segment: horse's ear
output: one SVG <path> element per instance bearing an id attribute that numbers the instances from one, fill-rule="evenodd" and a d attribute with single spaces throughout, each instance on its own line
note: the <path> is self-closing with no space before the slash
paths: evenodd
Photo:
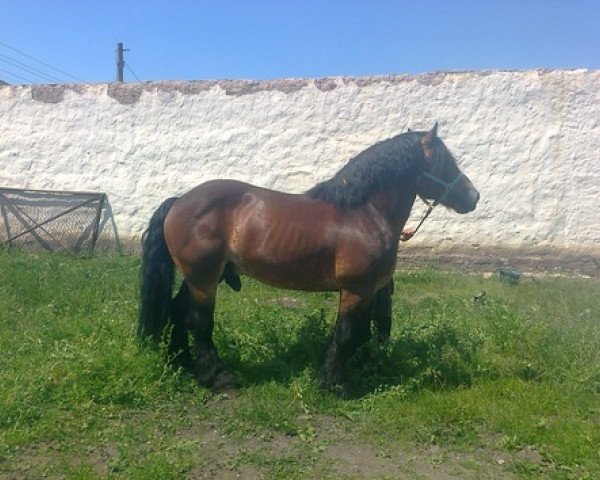
<path id="1" fill-rule="evenodd" d="M 421 139 L 421 141 L 424 145 L 428 145 L 432 142 L 431 141 L 437 138 L 437 122 L 435 122 L 435 124 L 432 129 L 427 132 Z"/>
<path id="2" fill-rule="evenodd" d="M 437 138 L 437 134 L 438 124 L 437 121 L 434 126 L 430 131 L 426 132 L 422 138 L 422 140 L 423 144 L 427 144 L 431 143 L 431 141 Z"/>

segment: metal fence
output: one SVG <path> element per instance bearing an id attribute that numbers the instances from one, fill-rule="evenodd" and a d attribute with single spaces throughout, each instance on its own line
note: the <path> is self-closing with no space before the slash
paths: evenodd
<path id="1" fill-rule="evenodd" d="M 50 251 L 94 251 L 102 228 L 112 216 L 105 193 L 37 190 L 6 188 L 0 188 L 0 245 L 34 249 L 40 248 Z"/>

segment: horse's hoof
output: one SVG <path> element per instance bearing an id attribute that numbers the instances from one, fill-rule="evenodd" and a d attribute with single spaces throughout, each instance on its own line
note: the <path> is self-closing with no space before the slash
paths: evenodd
<path id="1" fill-rule="evenodd" d="M 321 388 L 322 388 L 334 394 L 340 398 L 345 399 L 349 398 L 349 390 L 348 386 L 344 383 L 331 383 L 324 380 L 321 380 L 320 384 Z"/>
<path id="2" fill-rule="evenodd" d="M 194 363 L 192 357 L 188 352 L 187 354 L 182 352 L 182 353 L 175 355 L 170 361 L 174 368 L 180 368 L 186 371 L 193 371 L 194 367 Z"/>
<path id="3" fill-rule="evenodd" d="M 348 386 L 344 384 L 337 384 L 330 387 L 330 391 L 336 395 L 338 397 L 342 399 L 346 399 L 350 398 L 350 394 Z"/>
<path id="4" fill-rule="evenodd" d="M 238 388 L 234 378 L 230 373 L 226 372 L 222 372 L 216 376 L 215 380 L 212 386 L 212 391 L 217 394 L 231 394 L 236 392 Z"/>

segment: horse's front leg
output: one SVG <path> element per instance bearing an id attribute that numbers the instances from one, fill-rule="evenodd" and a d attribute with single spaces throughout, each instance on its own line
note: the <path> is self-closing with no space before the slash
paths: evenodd
<path id="1" fill-rule="evenodd" d="M 372 295 L 361 296 L 342 289 L 340 296 L 340 301 L 337 322 L 332 343 L 328 349 L 321 373 L 321 380 L 324 387 L 331 389 L 341 395 L 347 395 L 346 370 L 348 362 L 358 349 L 368 341 L 371 335 L 370 324 L 370 310 Z"/>
<path id="2" fill-rule="evenodd" d="M 386 343 L 390 339 L 392 316 L 392 295 L 394 291 L 394 283 L 392 278 L 389 283 L 380 289 L 375 295 L 372 308 L 373 322 L 376 327 L 378 336 L 379 343 L 382 344 Z"/>

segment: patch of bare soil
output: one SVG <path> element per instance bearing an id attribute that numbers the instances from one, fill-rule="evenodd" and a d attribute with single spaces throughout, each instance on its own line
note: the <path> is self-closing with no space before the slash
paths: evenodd
<path id="1" fill-rule="evenodd" d="M 374 478 L 450 480 L 455 479 L 510 479 L 515 477 L 507 470 L 508 463 L 503 462 L 498 463 L 493 452 L 457 452 L 434 445 L 425 447 L 407 445 L 392 439 L 380 443 L 358 436 L 352 427 L 344 424 L 344 420 L 330 417 L 321 417 L 319 422 L 322 426 L 318 429 L 329 444 L 323 452 L 324 458 L 331 462 L 334 478 Z"/>
<path id="2" fill-rule="evenodd" d="M 46 468 L 50 464 L 52 456 L 51 455 L 52 445 L 45 443 L 41 443 L 21 449 L 18 453 L 18 462 L 10 462 L 4 458 L 0 458 L 0 480 L 32 479 L 36 478 L 37 472 Z"/>
<path id="3" fill-rule="evenodd" d="M 274 466 L 290 462 L 308 473 L 301 478 L 378 478 L 455 480 L 462 479 L 515 479 L 509 468 L 514 460 L 510 454 L 483 448 L 474 452 L 459 452 L 433 445 L 424 447 L 406 445 L 392 439 L 381 443 L 360 436 L 350 421 L 334 416 L 304 417 L 310 436 L 287 435 L 280 432 L 268 431 L 246 436 L 227 436 L 218 424 L 198 425 L 180 433 L 191 438 L 201 438 L 201 446 L 198 451 L 198 465 L 188 473 L 189 478 L 222 478 L 227 479 L 242 478 L 247 479 L 272 478 Z M 531 459 L 535 463 L 540 459 L 536 458 Z"/>
<path id="4" fill-rule="evenodd" d="M 306 433 L 286 434 L 278 430 L 265 428 L 248 434 L 240 434 L 220 416 L 200 418 L 190 412 L 184 420 L 179 416 L 173 419 L 179 426 L 174 431 L 177 441 L 190 446 L 185 453 L 192 466 L 181 478 L 198 479 L 257 479 L 274 477 L 356 479 L 374 478 L 455 480 L 476 479 L 514 479 L 514 465 L 527 465 L 531 471 L 537 470 L 541 473 L 548 467 L 541 455 L 533 447 L 512 453 L 507 451 L 484 447 L 471 451 L 460 451 L 436 445 L 409 445 L 392 438 L 381 441 L 363 437 L 351 420 L 327 415 L 304 416 L 297 419 L 305 428 L 299 430 Z M 9 460 L 0 458 L 0 479 L 38 479 L 41 471 L 57 471 L 57 461 L 65 463 L 65 455 L 58 461 L 55 449 L 51 444 L 39 444 L 21 450 Z M 101 479 L 111 474 L 111 464 L 118 455 L 116 448 L 104 445 L 90 448 L 82 459 L 70 455 L 65 466 L 91 465 L 94 473 Z M 225 408 L 235 409 L 235 397 L 220 401 L 228 404 Z M 494 443 L 483 439 L 482 443 L 489 445 Z"/>
<path id="5" fill-rule="evenodd" d="M 512 267 L 522 272 L 527 272 L 530 276 L 558 274 L 564 276 L 583 276 L 595 278 L 600 278 L 600 250 L 597 246 L 577 249 L 566 248 L 527 247 L 509 248 L 471 246 L 437 247 L 418 245 L 401 246 L 398 252 L 398 267 L 402 269 L 426 267 L 440 269 L 456 269 L 466 272 L 492 272 L 505 267 Z"/>
<path id="6" fill-rule="evenodd" d="M 65 454 L 65 450 L 49 442 L 41 442 L 21 449 L 10 459 L 0 458 L 0 480 L 36 480 L 42 477 L 47 478 L 68 478 L 67 474 L 56 476 L 55 472 L 75 468 L 84 464 L 91 466 L 95 474 L 102 479 L 110 473 L 109 462 L 118 454 L 110 447 L 89 448 L 86 453 L 85 458 L 75 455 Z"/>

